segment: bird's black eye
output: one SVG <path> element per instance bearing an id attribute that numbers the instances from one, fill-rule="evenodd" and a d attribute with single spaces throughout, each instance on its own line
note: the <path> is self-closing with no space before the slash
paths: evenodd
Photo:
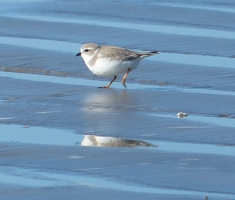
<path id="1" fill-rule="evenodd" d="M 85 49 L 84 51 L 87 52 L 89 52 L 89 49 Z"/>

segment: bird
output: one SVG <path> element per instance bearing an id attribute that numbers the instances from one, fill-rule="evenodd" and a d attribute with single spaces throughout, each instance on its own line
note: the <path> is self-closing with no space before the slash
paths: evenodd
<path id="1" fill-rule="evenodd" d="M 81 56 L 83 59 L 86 65 L 92 73 L 98 76 L 105 77 L 114 77 L 108 85 L 100 87 L 98 88 L 110 88 L 111 84 L 116 80 L 118 74 L 124 74 L 122 81 L 123 86 L 126 88 L 126 79 L 128 75 L 132 70 L 136 69 L 139 63 L 142 59 L 159 53 L 159 51 L 143 52 L 137 52 L 124 48 L 116 46 L 112 46 L 108 45 L 103 46 L 93 43 L 86 43 L 82 45 L 79 53 L 76 54 L 76 56 Z"/>

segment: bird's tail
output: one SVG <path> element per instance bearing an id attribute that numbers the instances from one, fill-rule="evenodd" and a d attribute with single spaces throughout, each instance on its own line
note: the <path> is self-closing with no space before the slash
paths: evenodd
<path id="1" fill-rule="evenodd" d="M 140 53 L 140 57 L 143 58 L 151 56 L 157 54 L 159 54 L 159 51 L 154 51 L 150 52 Z"/>
<path id="2" fill-rule="evenodd" d="M 148 53 L 152 54 L 150 55 L 159 54 L 159 51 L 153 51 Z"/>

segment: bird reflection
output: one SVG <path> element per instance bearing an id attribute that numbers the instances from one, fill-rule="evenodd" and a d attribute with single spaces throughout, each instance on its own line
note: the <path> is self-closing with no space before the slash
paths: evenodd
<path id="1" fill-rule="evenodd" d="M 99 91 L 92 93 L 91 93 L 85 97 L 87 98 L 84 99 L 85 107 L 87 111 L 102 112 L 108 112 L 112 111 L 117 108 L 121 110 L 126 108 L 133 104 L 133 99 L 131 95 L 125 90 L 118 90 L 120 91 L 114 90 L 99 90 Z"/>
<path id="2" fill-rule="evenodd" d="M 155 146 L 152 144 L 144 141 L 138 140 L 122 139 L 114 137 L 99 136 L 91 135 L 85 135 L 83 140 L 81 144 L 83 146 L 89 146 L 106 147 L 130 147 L 143 146 L 147 147 L 151 146 Z"/>

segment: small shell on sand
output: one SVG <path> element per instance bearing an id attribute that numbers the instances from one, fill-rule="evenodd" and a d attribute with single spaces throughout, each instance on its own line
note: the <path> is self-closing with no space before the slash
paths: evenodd
<path id="1" fill-rule="evenodd" d="M 184 118 L 188 116 L 188 114 L 183 112 L 180 112 L 177 114 L 178 118 Z"/>

